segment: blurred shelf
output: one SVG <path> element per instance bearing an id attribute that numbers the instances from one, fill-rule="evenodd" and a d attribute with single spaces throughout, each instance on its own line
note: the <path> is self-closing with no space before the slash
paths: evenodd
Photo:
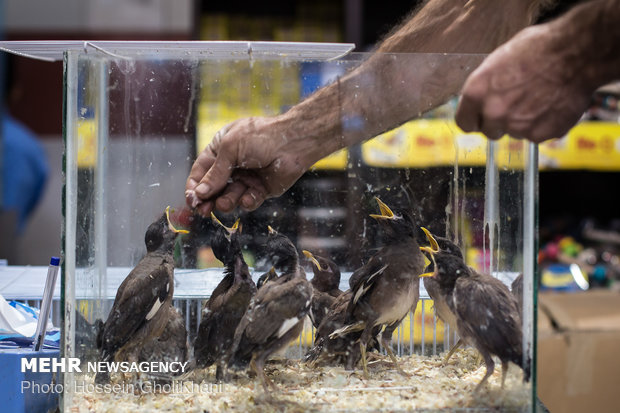
<path id="1" fill-rule="evenodd" d="M 372 167 L 393 168 L 419 168 L 453 166 L 457 160 L 459 166 L 468 167 L 485 166 L 487 139 L 480 133 L 464 133 L 453 121 L 438 119 L 422 119 L 409 122 L 362 144 L 362 158 L 365 164 Z M 540 152 L 539 164 L 540 170 L 569 170 L 620 171 L 620 123 L 587 121 L 580 123 L 570 130 L 566 137 L 545 142 L 539 146 Z M 499 140 L 498 157 L 498 165 L 519 169 L 523 164 L 524 141 L 505 137 Z M 347 165 L 347 150 L 343 149 L 321 160 L 314 165 L 315 170 L 344 170 Z M 207 145 L 214 133 L 233 119 L 213 123 L 199 122 L 199 151 Z"/>
<path id="2" fill-rule="evenodd" d="M 434 119 L 411 121 L 364 144 L 362 150 L 364 162 L 370 166 L 383 167 L 409 168 L 413 167 L 452 166 L 458 160 L 458 166 L 485 166 L 487 139 L 481 134 L 464 132 L 452 121 Z M 539 146 L 540 152 L 539 166 L 541 170 L 568 169 L 578 169 L 612 171 L 620 171 L 620 124 L 608 122 L 581 122 L 569 131 L 565 137 L 545 142 Z M 513 138 L 505 137 L 499 141 L 498 156 L 498 165 L 516 168 L 523 164 L 522 153 L 524 142 Z"/>

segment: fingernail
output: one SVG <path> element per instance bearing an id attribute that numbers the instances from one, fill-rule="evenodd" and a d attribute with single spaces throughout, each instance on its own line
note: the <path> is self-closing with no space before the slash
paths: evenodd
<path id="1" fill-rule="evenodd" d="M 190 178 L 189 181 L 189 185 L 192 189 L 196 187 L 197 183 L 197 181 L 194 181 L 196 180 Z"/>
<path id="2" fill-rule="evenodd" d="M 219 198 L 216 203 L 216 208 L 224 212 L 229 212 L 233 207 L 231 200 L 227 198 Z"/>
<path id="3" fill-rule="evenodd" d="M 201 204 L 200 204 L 197 209 L 197 210 L 201 215 L 205 217 L 209 216 L 209 215 L 213 208 L 213 203 L 211 202 L 206 202 Z"/>
<path id="4" fill-rule="evenodd" d="M 242 207 L 246 209 L 250 209 L 254 207 L 255 201 L 253 197 L 249 196 L 245 195 L 247 196 L 243 196 L 241 200 Z"/>
<path id="5" fill-rule="evenodd" d="M 210 188 L 207 184 L 203 183 L 201 183 L 195 188 L 195 192 L 199 194 L 202 197 L 206 197 L 208 194 L 210 190 Z"/>

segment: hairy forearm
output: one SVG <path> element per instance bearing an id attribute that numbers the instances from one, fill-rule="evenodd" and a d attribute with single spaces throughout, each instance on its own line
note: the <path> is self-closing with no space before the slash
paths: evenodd
<path id="1" fill-rule="evenodd" d="M 571 78 L 565 79 L 565 82 L 579 82 L 584 89 L 584 93 L 590 93 L 598 87 L 615 80 L 620 80 L 620 0 L 593 0 L 575 7 L 564 15 L 550 23 L 550 31 L 555 37 L 555 48 L 552 52 L 557 53 L 564 56 L 565 66 L 572 68 L 567 74 Z"/>
<path id="2" fill-rule="evenodd" d="M 544 0 L 431 0 L 383 42 L 372 57 L 338 81 L 320 90 L 282 116 L 282 121 L 293 136 L 302 137 L 301 148 L 311 162 L 340 148 L 368 139 L 403 123 L 444 102 L 452 95 L 458 92 L 468 74 L 482 60 L 481 56 L 470 55 L 450 56 L 414 53 L 488 53 L 521 29 L 531 23 Z"/>

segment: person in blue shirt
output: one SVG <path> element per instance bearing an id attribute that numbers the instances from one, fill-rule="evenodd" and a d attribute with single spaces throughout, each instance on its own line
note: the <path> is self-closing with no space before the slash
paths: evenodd
<path id="1" fill-rule="evenodd" d="M 5 59 L 6 65 L 4 84 L 5 102 L 1 115 L 2 122 L 0 150 L 0 214 L 7 216 L 11 214 L 15 214 L 17 221 L 14 226 L 16 233 L 10 235 L 15 236 L 23 232 L 29 217 L 42 197 L 48 175 L 48 162 L 44 149 L 35 134 L 23 124 L 8 113 L 7 106 L 14 88 L 11 63 L 11 59 Z"/>
<path id="2" fill-rule="evenodd" d="M 32 131 L 15 119 L 5 111 L 2 121 L 2 196 L 0 206 L 2 211 L 15 211 L 17 215 L 17 230 L 19 234 L 25 227 L 28 218 L 41 198 L 44 190 L 48 174 L 48 165 L 46 155 L 42 146 Z"/>

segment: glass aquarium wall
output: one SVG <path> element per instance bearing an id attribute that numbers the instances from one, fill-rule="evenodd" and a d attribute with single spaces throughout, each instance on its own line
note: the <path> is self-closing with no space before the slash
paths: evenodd
<path id="1" fill-rule="evenodd" d="M 306 355 L 315 343 L 316 330 L 306 318 L 302 333 L 267 364 L 266 373 L 280 391 L 267 398 L 256 378 L 242 370 L 219 382 L 214 367 L 194 370 L 172 380 L 169 388 L 128 387 L 138 382 L 132 372 L 113 376 L 118 391 L 96 391 L 94 371 L 65 372 L 64 411 L 98 410 L 109 407 L 145 410 L 160 408 L 183 411 L 192 408 L 215 410 L 259 408 L 261 403 L 320 410 L 343 409 L 475 409 L 532 411 L 535 394 L 533 273 L 535 261 L 537 178 L 536 147 L 508 137 L 490 144 L 482 135 L 462 133 L 453 120 L 457 100 L 451 93 L 482 60 L 480 55 L 400 54 L 373 57 L 399 69 L 402 81 L 387 91 L 382 77 L 363 76 L 355 87 L 384 98 L 401 88 L 411 95 L 400 126 L 391 129 L 339 107 L 343 140 L 365 128 L 378 136 L 322 159 L 281 197 L 270 199 L 254 212 L 215 213 L 226 226 L 240 219 L 242 252 L 254 282 L 273 265 L 267 252 L 268 226 L 291 238 L 310 281 L 315 268 L 301 250 L 332 259 L 341 272 L 339 290 L 347 291 L 352 273 L 367 263 L 386 241 L 378 222 L 370 214 L 380 214 L 379 199 L 397 215 L 412 216 L 416 226 L 457 243 L 468 266 L 501 280 L 509 289 L 517 276 L 523 273 L 522 330 L 523 365 L 532 370 L 532 380 L 524 382 L 521 367 L 511 364 L 503 387 L 500 362 L 486 385 L 474 392 L 486 370 L 472 347 L 464 346 L 449 360 L 444 357 L 459 339 L 456 326 L 445 323 L 438 316 L 422 280 L 418 300 L 392 334 L 391 346 L 398 368 L 382 342 L 369 351 L 368 377 L 360 365 L 308 363 Z M 170 47 L 127 43 L 65 52 L 65 164 L 63 265 L 64 357 L 79 357 L 82 366 L 102 359 L 96 338 L 112 307 L 118 287 L 146 253 L 145 231 L 171 205 L 173 226 L 190 231 L 177 237 L 174 249 L 174 295 L 172 301 L 187 332 L 188 362 L 205 313 L 202 307 L 224 275 L 222 263 L 216 259 L 212 245 L 217 226 L 211 218 L 197 215 L 185 205 L 185 181 L 195 158 L 221 127 L 241 117 L 279 115 L 325 84 L 336 83 L 370 56 L 349 52 L 349 45 L 218 43 L 199 43 Z M 417 241 L 426 243 L 423 231 Z"/>

